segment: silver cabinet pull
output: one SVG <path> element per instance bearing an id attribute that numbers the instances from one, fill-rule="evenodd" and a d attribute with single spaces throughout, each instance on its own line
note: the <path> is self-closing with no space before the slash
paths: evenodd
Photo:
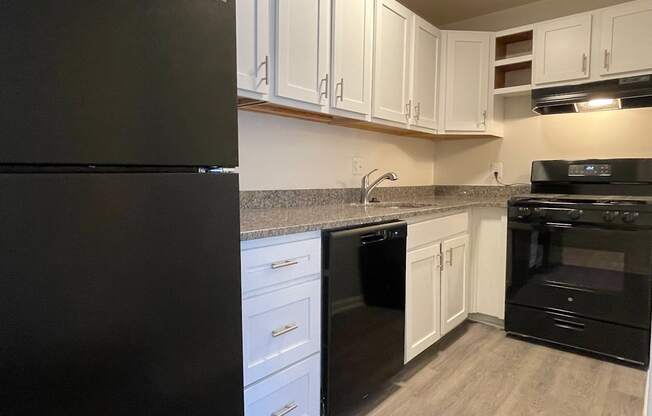
<path id="1" fill-rule="evenodd" d="M 604 69 L 605 69 L 609 70 L 610 58 L 610 53 L 606 48 L 604 51 Z"/>
<path id="2" fill-rule="evenodd" d="M 320 92 L 320 97 L 325 97 L 323 98 L 328 99 L 329 79 L 329 74 L 327 74 L 326 73 L 325 78 L 322 79 L 320 83 L 320 86 L 323 85 L 325 86 L 324 91 L 325 92 Z"/>
<path id="3" fill-rule="evenodd" d="M 486 127 L 487 121 L 487 110 L 484 110 L 482 113 L 482 121 L 478 124 L 485 127 Z"/>
<path id="4" fill-rule="evenodd" d="M 283 261 L 274 263 L 271 264 L 271 268 L 274 269 L 274 270 L 292 266 L 297 265 L 299 262 L 295 260 L 287 260 Z"/>
<path id="5" fill-rule="evenodd" d="M 406 118 L 408 119 L 412 118 L 412 100 L 410 99 L 406 105 Z"/>
<path id="6" fill-rule="evenodd" d="M 292 323 L 286 325 L 282 327 L 272 331 L 271 335 L 275 338 L 283 335 L 298 329 L 298 325 L 296 323 Z"/>
<path id="7" fill-rule="evenodd" d="M 448 258 L 447 263 L 448 261 L 449 266 L 453 267 L 453 251 L 452 249 L 448 249 L 446 253 Z"/>
<path id="8" fill-rule="evenodd" d="M 586 53 L 585 52 L 582 56 L 582 72 L 586 74 L 587 72 L 587 62 L 588 58 Z"/>
<path id="9" fill-rule="evenodd" d="M 287 415 L 298 407 L 298 405 L 294 402 L 292 402 L 287 404 L 281 409 L 272 413 L 271 412 L 271 416 L 285 416 Z"/>
<path id="10" fill-rule="evenodd" d="M 265 70 L 265 75 L 263 79 L 260 81 L 262 82 L 264 81 L 266 85 L 269 85 L 269 56 L 265 56 L 265 60 L 262 62 L 260 66 L 263 66 L 264 64 Z"/>
<path id="11" fill-rule="evenodd" d="M 336 93 L 339 87 L 340 94 L 336 96 L 336 99 L 340 101 L 341 102 L 343 101 L 344 91 L 344 80 L 345 79 L 341 78 L 340 82 L 336 84 Z"/>
<path id="12" fill-rule="evenodd" d="M 420 119 L 421 109 L 421 103 L 417 103 L 414 108 L 415 114 L 415 119 L 418 121 Z"/>
<path id="13" fill-rule="evenodd" d="M 437 256 L 437 268 L 441 271 L 445 270 L 444 269 L 444 266 L 443 255 L 440 253 L 438 253 Z"/>

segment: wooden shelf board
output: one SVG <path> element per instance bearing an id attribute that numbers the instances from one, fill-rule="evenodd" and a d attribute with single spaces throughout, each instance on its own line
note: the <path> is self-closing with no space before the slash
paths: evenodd
<path id="1" fill-rule="evenodd" d="M 531 65 L 532 61 L 532 54 L 527 54 L 525 55 L 518 56 L 497 60 L 496 60 L 494 64 L 495 68 L 508 68 L 515 65 L 523 65 L 526 67 Z M 521 67 L 517 69 L 522 69 Z"/>
<path id="2" fill-rule="evenodd" d="M 526 85 L 522 85 L 510 87 L 499 88 L 494 90 L 494 95 L 497 96 L 508 97 L 515 96 L 530 95 L 532 88 L 531 84 Z"/>

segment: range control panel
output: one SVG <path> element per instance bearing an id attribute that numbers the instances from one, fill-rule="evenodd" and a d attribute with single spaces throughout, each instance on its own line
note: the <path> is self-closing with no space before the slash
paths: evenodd
<path id="1" fill-rule="evenodd" d="M 572 177 L 607 177 L 612 176 L 612 168 L 610 164 L 575 164 L 569 166 L 568 175 Z"/>

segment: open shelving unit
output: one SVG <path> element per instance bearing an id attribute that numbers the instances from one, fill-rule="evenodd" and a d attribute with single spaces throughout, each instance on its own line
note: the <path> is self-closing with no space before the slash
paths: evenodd
<path id="1" fill-rule="evenodd" d="M 532 88 L 533 36 L 533 26 L 525 26 L 497 33 L 495 38 L 494 87 L 494 95 L 506 97 L 510 96 L 525 95 L 529 94 Z"/>

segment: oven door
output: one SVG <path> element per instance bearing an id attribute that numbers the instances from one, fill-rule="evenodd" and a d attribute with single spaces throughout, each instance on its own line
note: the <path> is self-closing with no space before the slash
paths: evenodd
<path id="1" fill-rule="evenodd" d="M 652 230 L 603 228 L 596 226 L 550 223 L 533 224 L 511 221 L 509 225 L 508 242 L 507 303 L 542 308 L 554 311 L 571 313 L 590 318 L 642 328 L 650 328 L 650 314 L 652 246 Z"/>

